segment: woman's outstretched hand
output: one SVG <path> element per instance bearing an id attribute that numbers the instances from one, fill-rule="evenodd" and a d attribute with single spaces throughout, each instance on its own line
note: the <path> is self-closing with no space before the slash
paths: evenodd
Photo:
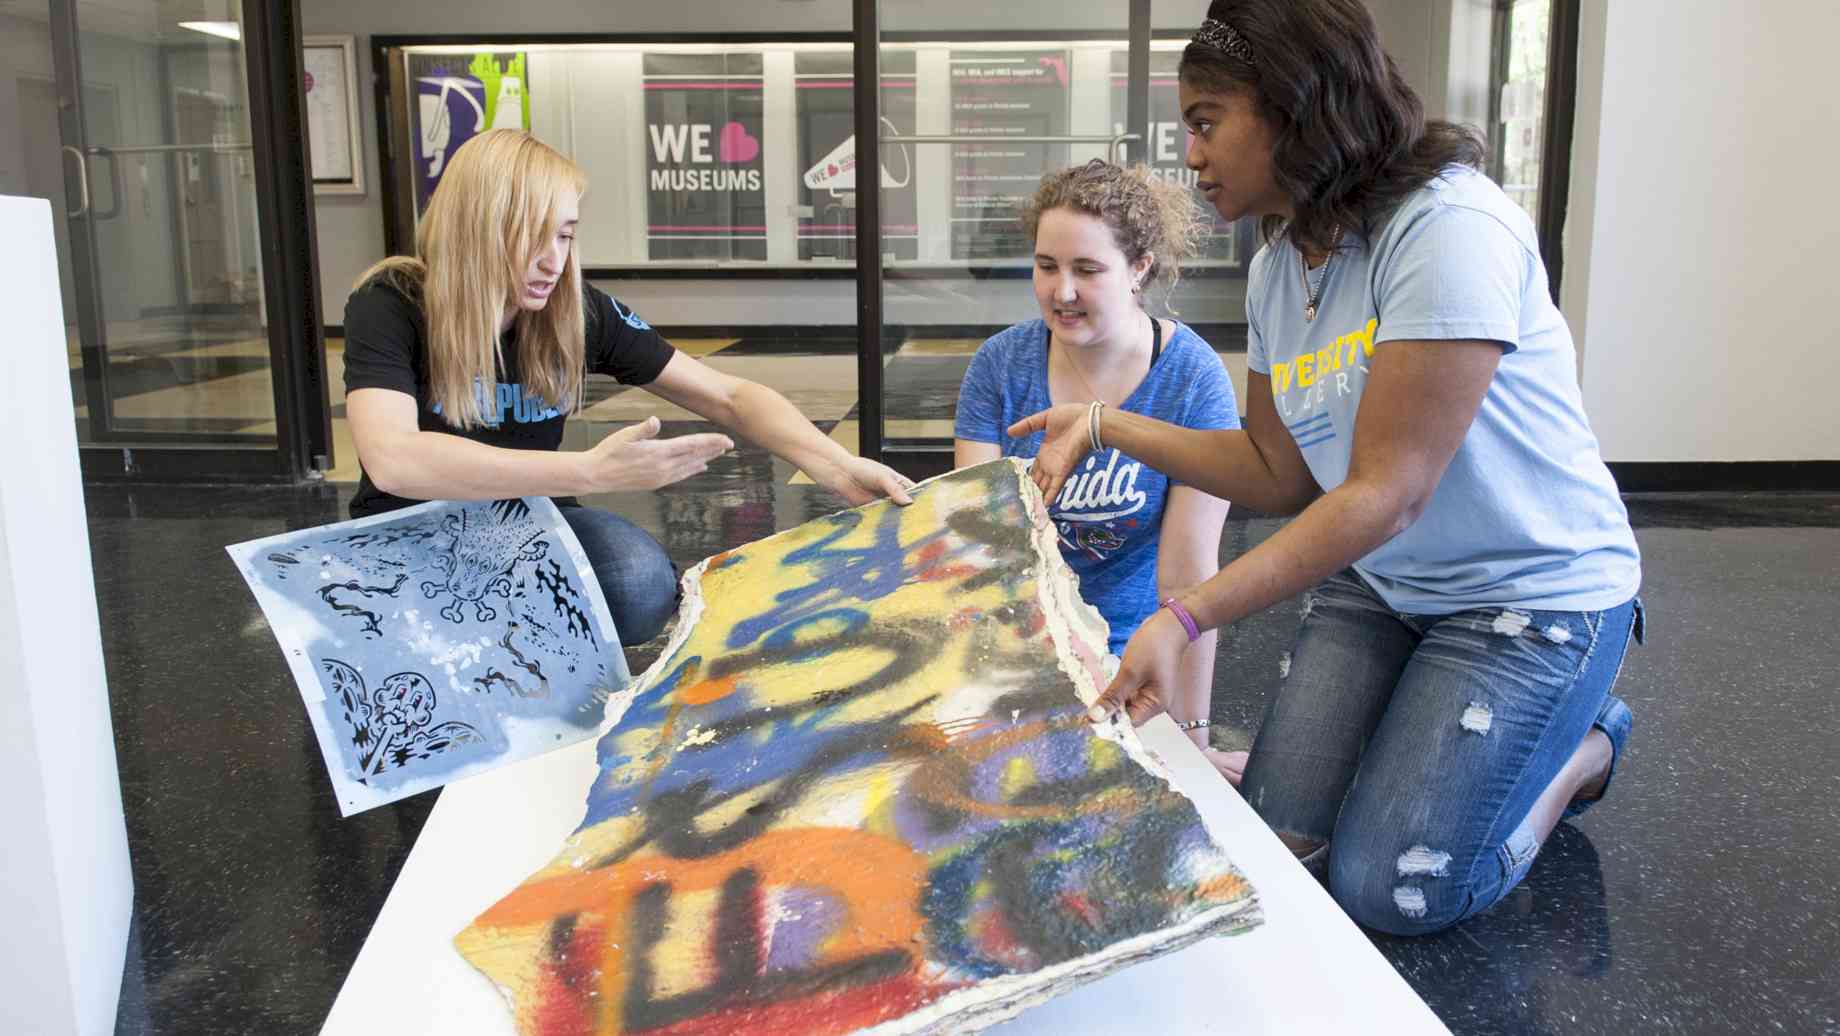
<path id="1" fill-rule="evenodd" d="M 853 507 L 885 497 L 902 506 L 913 503 L 909 492 L 915 487 L 913 482 L 885 465 L 862 457 L 851 457 L 820 478 L 813 479 L 841 496 Z"/>
<path id="2" fill-rule="evenodd" d="M 1068 403 L 1059 405 L 1024 418 L 1008 428 L 1006 433 L 1013 438 L 1024 438 L 1036 432 L 1045 431 L 1045 436 L 1032 468 L 1031 477 L 1047 502 L 1052 503 L 1075 468 L 1090 452 L 1089 405 Z"/>
<path id="3" fill-rule="evenodd" d="M 1117 674 L 1087 713 L 1092 722 L 1101 722 L 1122 710 L 1134 725 L 1141 725 L 1166 709 L 1167 695 L 1178 675 L 1180 659 L 1189 645 L 1186 631 L 1172 615 L 1162 608 L 1146 619 L 1128 642 Z M 1210 764 L 1235 788 L 1241 785 L 1249 753 L 1219 751 L 1202 742 L 1199 746 Z"/>
<path id="4" fill-rule="evenodd" d="M 1134 725 L 1140 725 L 1164 711 L 1177 676 L 1180 658 L 1189 644 L 1187 634 L 1176 618 L 1165 609 L 1159 609 L 1140 625 L 1128 642 L 1117 673 L 1087 714 L 1092 721 L 1101 721 L 1122 709 Z"/>
<path id="5" fill-rule="evenodd" d="M 656 417 L 616 430 L 585 453 L 589 480 L 593 493 L 656 489 L 704 471 L 710 461 L 733 448 L 733 441 L 721 434 L 703 433 L 658 440 L 660 422 Z"/>

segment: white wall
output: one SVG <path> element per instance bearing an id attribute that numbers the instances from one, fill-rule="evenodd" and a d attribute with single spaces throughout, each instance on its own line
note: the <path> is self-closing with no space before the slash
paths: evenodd
<path id="1" fill-rule="evenodd" d="M 1698 0 L 1587 0 L 1563 303 L 1582 349 L 1585 403 L 1607 459 L 1615 461 L 1780 461 L 1840 459 L 1840 413 L 1828 378 L 1840 335 L 1820 306 L 1832 296 L 1830 257 L 1840 242 L 1840 224 L 1827 197 L 1832 171 L 1840 165 L 1840 106 L 1831 87 L 1831 41 L 1840 36 L 1840 7 L 1829 0 L 1778 0 L 1753 4 Z"/>
<path id="2" fill-rule="evenodd" d="M 722 0 L 680 0 L 670 4 L 598 3 L 593 0 L 541 0 L 513 9 L 485 0 L 435 4 L 424 0 L 391 5 L 367 0 L 314 0 L 301 11 L 306 34 L 354 34 L 358 41 L 362 137 L 368 194 L 358 197 L 321 196 L 316 199 L 324 321 L 340 325 L 350 283 L 385 251 L 373 92 L 370 85 L 371 35 L 443 34 L 705 32 L 719 27 L 733 32 L 776 31 L 848 32 L 852 27 L 848 0 L 767 0 L 741 5 Z M 854 324 L 855 316 L 853 281 L 764 281 L 733 277 L 690 280 L 627 279 L 600 282 L 657 324 Z M 979 0 L 884 0 L 881 20 L 886 31 L 1048 28 L 1125 30 L 1129 14 L 1126 0 L 1016 0 L 998 5 Z M 1450 107 L 1444 80 L 1452 76 L 1452 7 L 1487 0 L 1370 0 L 1385 41 L 1433 114 L 1442 117 Z M 1026 289 L 1013 280 L 936 281 L 889 284 L 885 306 L 889 320 L 907 323 L 1002 323 L 1029 316 L 1033 307 Z M 1173 300 L 1176 310 L 1193 322 L 1243 320 L 1243 281 L 1209 279 L 1188 281 Z M 1158 28 L 1185 29 L 1200 24 L 1207 0 L 1156 0 L 1152 21 Z M 609 184 L 598 184 L 596 194 L 610 198 Z"/>
<path id="3" fill-rule="evenodd" d="M 0 961 L 0 1032 L 54 1036 L 103 1036 L 114 1031 L 132 902 L 132 881 L 86 525 L 54 253 L 52 207 L 45 200 L 0 196 L 0 311 L 8 314 L 8 376 L 0 381 L 0 443 L 21 444 L 0 455 L 0 695 L 0 827 L 7 839 L 0 851 Z"/>

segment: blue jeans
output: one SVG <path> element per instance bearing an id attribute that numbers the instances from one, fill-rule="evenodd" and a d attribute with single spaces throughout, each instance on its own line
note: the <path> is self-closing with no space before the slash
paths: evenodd
<path id="1" fill-rule="evenodd" d="M 581 505 L 567 505 L 559 508 L 586 554 L 604 594 L 623 646 L 639 645 L 657 635 L 676 611 L 679 593 L 678 573 L 661 546 L 652 536 L 629 521 L 610 512 Z"/>
<path id="2" fill-rule="evenodd" d="M 1396 613 L 1351 569 L 1330 578 L 1305 598 L 1305 615 L 1278 694 L 1268 709 L 1245 770 L 1242 793 L 1264 820 L 1279 832 L 1326 844 L 1328 884 L 1335 899 L 1359 924 L 1395 934 L 1424 934 L 1447 927 L 1495 904 L 1524 877 L 1540 847 L 1537 834 L 1526 822 L 1531 808 L 1575 751 L 1609 696 L 1640 614 L 1639 601 L 1596 612 L 1564 612 L 1495 607 L 1435 616 Z"/>

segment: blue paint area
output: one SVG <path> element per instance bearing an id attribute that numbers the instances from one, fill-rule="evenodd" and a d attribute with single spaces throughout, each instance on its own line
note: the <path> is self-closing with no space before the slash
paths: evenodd
<path id="1" fill-rule="evenodd" d="M 832 545 L 854 533 L 863 521 L 863 512 L 852 510 L 831 517 L 837 527 L 819 541 L 788 553 L 780 567 L 814 577 L 808 584 L 781 592 L 770 609 L 736 624 L 725 645 L 732 650 L 749 646 L 770 631 L 843 603 L 870 605 L 902 588 L 910 574 L 906 562 L 907 555 L 948 534 L 940 528 L 904 546 L 900 541 L 901 511 L 895 507 L 882 508 L 872 544 L 867 547 L 833 549 Z"/>
<path id="2" fill-rule="evenodd" d="M 1182 879 L 1170 870 L 1176 858 L 1167 850 L 1188 840 L 1172 832 L 1195 824 L 1187 809 L 1151 809 L 1136 813 L 1076 819 L 1011 820 L 964 839 L 961 850 L 936 852 L 921 906 L 933 959 L 965 978 L 985 979 L 1069 961 L 1180 919 L 1183 911 L 1170 905 L 1163 885 L 1145 879 L 1146 873 L 1167 873 L 1167 888 L 1180 887 Z"/>
<path id="3" fill-rule="evenodd" d="M 598 746 L 598 760 L 603 769 L 611 762 L 625 758 L 616 755 L 618 734 L 623 730 L 639 727 L 657 727 L 662 725 L 669 712 L 670 700 L 686 671 L 701 661 L 701 656 L 690 656 L 669 670 L 653 685 L 634 697 L 625 710 L 614 729 L 602 738 Z"/>
<path id="4" fill-rule="evenodd" d="M 776 664 L 798 664 L 819 659 L 833 652 L 835 648 L 831 643 L 812 643 L 800 650 L 800 633 L 808 628 L 819 627 L 817 634 L 854 634 L 862 632 L 871 619 L 868 613 L 857 609 L 838 607 L 789 621 L 776 629 L 765 638 L 764 645 L 770 651 L 785 651 L 790 653 L 776 659 Z M 841 628 L 825 628 L 836 622 Z"/>
<path id="5" fill-rule="evenodd" d="M 982 876 L 983 868 L 981 854 L 966 852 L 932 868 L 921 905 L 921 914 L 926 918 L 930 957 L 952 968 L 965 978 L 989 979 L 1010 973 L 1010 968 L 986 957 L 976 949 L 966 929 L 967 914 L 972 905 L 973 891 Z"/>
<path id="6" fill-rule="evenodd" d="M 745 685 L 746 664 L 738 670 L 742 681 L 735 691 L 711 703 L 673 710 L 677 693 L 694 667 L 697 680 L 708 678 L 699 655 L 679 659 L 662 677 L 630 703 L 615 729 L 604 736 L 597 749 L 601 775 L 592 788 L 580 830 L 630 812 L 658 796 L 694 791 L 705 800 L 719 799 L 791 778 L 859 768 L 888 758 L 885 745 L 852 745 L 864 735 L 861 727 L 837 724 L 837 717 L 850 703 L 845 697 L 771 711 L 755 701 Z M 816 576 L 811 583 L 778 594 L 774 607 L 736 625 L 725 645 L 734 650 L 758 644 L 751 661 L 764 667 L 813 663 L 870 633 L 871 617 L 865 606 L 899 589 L 908 580 L 907 555 L 946 534 L 942 529 L 905 546 L 899 542 L 900 514 L 887 508 L 869 548 L 836 549 L 833 545 L 859 528 L 863 513 L 854 511 L 833 516 L 834 529 L 817 542 L 788 553 L 780 567 Z M 629 730 L 665 730 L 667 723 L 679 743 L 693 731 L 714 732 L 715 740 L 704 744 L 653 743 L 643 760 L 626 754 L 621 743 Z M 745 563 L 745 556 L 729 555 L 714 567 Z"/>
<path id="7" fill-rule="evenodd" d="M 668 706 L 660 695 L 647 694 L 644 711 L 637 700 L 617 728 L 603 737 L 599 750 L 602 775 L 591 791 L 581 830 L 630 811 L 656 796 L 703 785 L 706 797 L 727 796 L 814 771 L 814 760 L 860 736 L 858 728 L 838 725 L 834 717 L 845 705 L 822 706 L 795 712 L 790 710 L 709 743 L 680 749 L 674 744 L 659 744 L 654 750 L 671 756 L 669 764 L 643 782 L 623 783 L 613 776 L 634 760 L 616 751 L 620 731 L 628 726 L 661 728 Z M 680 738 L 694 728 L 711 729 L 726 720 L 756 714 L 756 708 L 739 692 L 717 702 L 680 713 L 674 728 Z M 881 748 L 867 748 L 834 758 L 822 769 L 827 772 L 845 772 L 885 760 L 888 754 Z M 681 665 L 659 686 L 675 685 L 682 671 Z"/>

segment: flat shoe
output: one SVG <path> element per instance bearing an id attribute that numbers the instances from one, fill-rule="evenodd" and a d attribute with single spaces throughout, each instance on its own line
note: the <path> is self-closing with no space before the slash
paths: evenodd
<path id="1" fill-rule="evenodd" d="M 1612 746 L 1612 760 L 1601 789 L 1592 797 L 1574 799 L 1565 809 L 1563 818 L 1578 817 L 1606 796 L 1613 780 L 1633 724 L 1633 714 L 1625 702 L 1613 695 L 1608 695 L 1592 723 L 1593 729 L 1603 730 Z"/>

